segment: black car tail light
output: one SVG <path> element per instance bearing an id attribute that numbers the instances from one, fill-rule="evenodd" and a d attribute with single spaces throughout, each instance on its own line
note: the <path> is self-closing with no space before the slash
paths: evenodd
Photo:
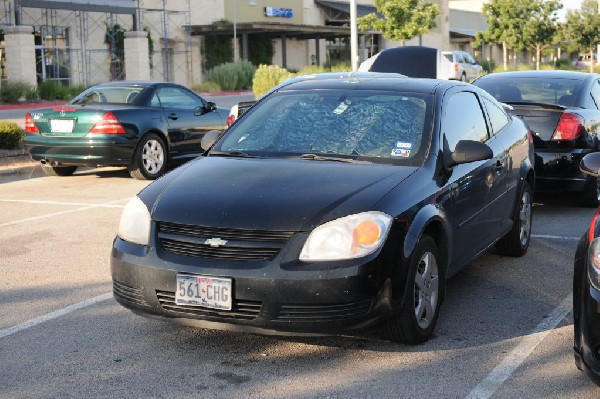
<path id="1" fill-rule="evenodd" d="M 90 131 L 90 133 L 97 134 L 125 134 L 126 132 L 123 126 L 112 112 L 106 112 L 98 122 L 94 125 Z"/>
<path id="2" fill-rule="evenodd" d="M 578 137 L 581 132 L 583 128 L 583 119 L 579 116 L 575 114 L 564 112 L 561 116 L 556 128 L 552 136 L 552 140 L 573 140 Z"/>
<path id="3" fill-rule="evenodd" d="M 25 117 L 25 132 L 28 133 L 40 133 L 32 118 L 30 113 L 28 112 Z"/>

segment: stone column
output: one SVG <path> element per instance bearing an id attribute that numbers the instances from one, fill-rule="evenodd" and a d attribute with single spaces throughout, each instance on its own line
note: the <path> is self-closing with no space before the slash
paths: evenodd
<path id="1" fill-rule="evenodd" d="M 145 31 L 131 31 L 124 34 L 124 46 L 125 68 L 126 79 L 132 81 L 145 81 L 150 80 L 150 67 L 148 41 L 148 33 Z"/>
<path id="2" fill-rule="evenodd" d="M 35 45 L 32 26 L 8 26 L 4 28 L 5 34 L 6 68 L 8 81 L 12 83 L 19 82 L 23 82 L 33 87 L 37 87 Z"/>

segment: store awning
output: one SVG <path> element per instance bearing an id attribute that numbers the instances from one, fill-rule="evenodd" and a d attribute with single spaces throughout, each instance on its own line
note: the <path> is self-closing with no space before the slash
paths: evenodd
<path id="1" fill-rule="evenodd" d="M 350 27 L 291 24 L 274 22 L 256 22 L 246 23 L 236 23 L 236 31 L 237 35 L 252 34 L 259 34 L 273 37 L 275 38 L 284 36 L 288 38 L 303 40 L 315 38 L 326 39 L 324 38 L 346 37 L 350 35 Z M 212 24 L 210 25 L 190 25 L 184 27 L 194 36 L 229 35 L 233 35 L 233 24 Z"/>
<path id="2" fill-rule="evenodd" d="M 342 12 L 349 14 L 350 12 L 350 4 L 347 2 L 328 1 L 318 0 L 314 0 L 316 4 L 336 10 Z M 377 9 L 373 6 L 357 4 L 357 16 L 361 17 L 371 13 L 376 13 Z"/>

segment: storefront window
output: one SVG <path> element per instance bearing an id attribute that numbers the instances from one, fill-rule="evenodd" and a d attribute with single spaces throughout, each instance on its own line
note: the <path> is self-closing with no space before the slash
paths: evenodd
<path id="1" fill-rule="evenodd" d="M 69 29 L 65 27 L 43 26 L 36 26 L 34 31 L 36 54 L 36 66 L 38 82 L 45 80 L 56 80 L 65 84 L 69 83 L 71 73 L 70 68 L 69 35 Z"/>

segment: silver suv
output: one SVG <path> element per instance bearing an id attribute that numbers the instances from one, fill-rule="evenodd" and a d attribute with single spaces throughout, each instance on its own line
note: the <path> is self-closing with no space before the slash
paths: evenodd
<path id="1" fill-rule="evenodd" d="M 443 51 L 442 54 L 451 62 L 448 79 L 466 81 L 470 81 L 482 74 L 483 69 L 472 56 L 472 55 L 464 51 L 456 50 L 452 51 Z"/>

